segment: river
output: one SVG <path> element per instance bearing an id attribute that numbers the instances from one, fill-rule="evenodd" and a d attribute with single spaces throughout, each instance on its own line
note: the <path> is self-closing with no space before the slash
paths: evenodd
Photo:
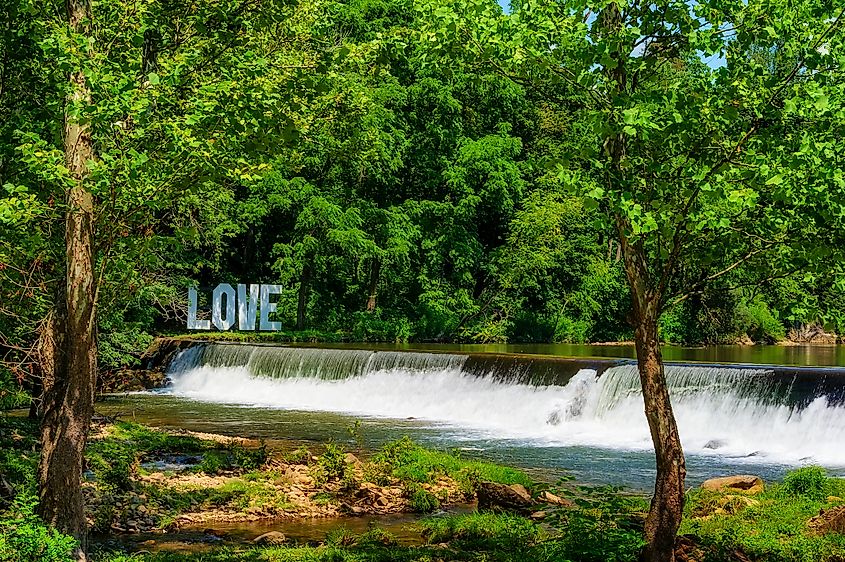
<path id="1" fill-rule="evenodd" d="M 585 483 L 621 485 L 636 490 L 648 490 L 654 479 L 654 461 L 635 368 L 629 361 L 594 361 L 585 357 L 627 357 L 633 349 L 627 346 L 468 346 L 259 346 L 239 344 L 198 344 L 181 353 L 169 368 L 172 384 L 158 392 L 109 396 L 97 409 L 156 425 L 276 440 L 359 442 L 369 450 L 405 434 L 430 447 L 459 450 L 462 454 L 520 466 L 547 480 L 568 476 Z M 837 346 L 752 347 L 729 346 L 698 349 L 666 348 L 666 357 L 686 362 L 706 359 L 713 364 L 675 364 L 666 370 L 687 458 L 691 485 L 713 476 L 736 473 L 756 473 L 767 479 L 779 479 L 789 468 L 812 463 L 824 465 L 834 474 L 845 475 L 845 407 L 843 403 L 845 372 L 842 353 Z M 361 424 L 355 437 L 349 431 L 357 421 Z M 753 363 L 753 367 L 728 363 Z"/>

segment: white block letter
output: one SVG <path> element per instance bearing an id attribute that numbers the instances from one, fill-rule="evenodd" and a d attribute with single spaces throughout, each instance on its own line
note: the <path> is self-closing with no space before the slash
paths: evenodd
<path id="1" fill-rule="evenodd" d="M 213 290 L 212 311 L 212 322 L 218 330 L 224 331 L 228 330 L 234 325 L 236 317 L 235 310 L 235 302 L 236 294 L 234 289 L 229 284 L 221 283 Z M 222 298 L 225 294 L 226 300 L 226 313 L 225 320 L 222 316 Z"/>
<path id="2" fill-rule="evenodd" d="M 273 322 L 269 321 L 269 314 L 276 311 L 277 303 L 270 303 L 270 294 L 280 294 L 282 289 L 281 285 L 268 285 L 262 284 L 260 291 L 260 331 L 276 331 L 281 330 L 281 322 Z"/>
<path id="3" fill-rule="evenodd" d="M 259 296 L 259 292 L 260 286 L 256 284 L 249 284 L 249 294 L 247 294 L 247 285 L 243 284 L 239 284 L 237 288 L 238 294 L 238 330 L 255 330 L 256 324 L 256 318 Z"/>
<path id="4" fill-rule="evenodd" d="M 187 324 L 187 329 L 192 330 L 210 330 L 211 328 L 209 320 L 197 320 L 198 297 L 196 289 L 193 287 L 188 288 L 188 296 L 189 304 Z"/>

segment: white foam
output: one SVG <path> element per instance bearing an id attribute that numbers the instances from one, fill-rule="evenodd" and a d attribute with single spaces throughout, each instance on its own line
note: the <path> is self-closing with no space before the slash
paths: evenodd
<path id="1" fill-rule="evenodd" d="M 651 442 L 633 367 L 613 367 L 597 380 L 593 370 L 582 370 L 565 385 L 538 386 L 502 382 L 462 373 L 459 363 L 439 370 L 415 369 L 395 364 L 386 369 L 367 370 L 359 376 L 329 379 L 307 376 L 275 378 L 254 376 L 246 365 L 222 367 L 196 366 L 178 369 L 171 373 L 173 394 L 205 401 L 281 409 L 336 412 L 355 415 L 404 419 L 410 417 L 466 430 L 467 437 L 517 440 L 544 446 L 585 446 L 634 450 L 650 450 Z M 672 374 L 673 404 L 686 453 L 745 458 L 758 462 L 792 464 L 813 462 L 831 466 L 845 466 L 845 408 L 831 405 L 821 396 L 802 409 L 757 396 L 743 382 L 742 373 L 715 374 L 693 369 Z"/>

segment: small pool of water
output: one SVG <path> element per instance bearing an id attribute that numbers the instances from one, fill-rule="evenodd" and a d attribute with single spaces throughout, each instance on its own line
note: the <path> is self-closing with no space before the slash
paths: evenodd
<path id="1" fill-rule="evenodd" d="M 370 515 L 351 517 L 313 518 L 235 522 L 213 522 L 185 526 L 176 531 L 165 533 L 145 533 L 141 534 L 92 536 L 93 543 L 104 549 L 136 551 L 143 550 L 154 552 L 162 551 L 188 554 L 208 551 L 223 545 L 232 546 L 250 544 L 261 535 L 273 531 L 285 534 L 288 544 L 313 545 L 323 543 L 330 534 L 345 530 L 356 535 L 363 534 L 374 527 L 389 532 L 400 545 L 409 546 L 421 545 L 425 542 L 417 525 L 422 516 L 417 514 L 392 514 L 388 515 Z M 437 517 L 451 514 L 472 512 L 474 505 L 459 505 L 425 517 Z"/>

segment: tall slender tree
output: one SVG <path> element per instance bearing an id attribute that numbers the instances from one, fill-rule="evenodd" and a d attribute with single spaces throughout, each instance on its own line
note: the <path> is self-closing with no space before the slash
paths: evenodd
<path id="1" fill-rule="evenodd" d="M 93 412 L 94 390 L 97 370 L 94 265 L 94 200 L 87 184 L 90 162 L 96 157 L 89 124 L 84 122 L 84 106 L 91 103 L 91 93 L 83 68 L 76 68 L 70 75 L 71 92 L 67 102 L 63 134 L 65 162 L 72 184 L 67 192 L 67 207 L 65 219 L 65 260 L 66 282 L 56 301 L 56 321 L 50 324 L 57 344 L 51 383 L 45 394 L 41 441 L 42 447 L 39 468 L 39 512 L 46 522 L 79 540 L 76 557 L 85 560 L 86 522 L 81 485 L 85 448 Z M 93 23 L 89 0 L 67 0 L 68 22 L 72 33 L 87 39 Z M 88 56 L 87 49 L 83 49 L 81 57 Z"/>

